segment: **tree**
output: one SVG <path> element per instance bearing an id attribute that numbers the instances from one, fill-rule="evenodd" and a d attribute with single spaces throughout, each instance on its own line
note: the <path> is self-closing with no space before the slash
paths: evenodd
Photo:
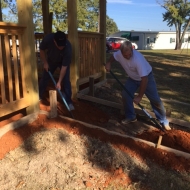
<path id="1" fill-rule="evenodd" d="M 112 19 L 108 16 L 106 16 L 106 36 L 110 36 L 109 35 L 119 31 L 117 25 L 113 20 L 114 19 Z"/>
<path id="2" fill-rule="evenodd" d="M 17 13 L 16 8 L 17 10 L 16 6 L 15 2 L 14 2 L 11 0 L 2 0 L 0 1 L 1 5 L 1 13 L 3 9 L 6 9 L 6 14 L 2 14 L 2 20 L 5 22 L 17 22 L 18 19 L 16 13 Z"/>
<path id="3" fill-rule="evenodd" d="M 96 32 L 98 31 L 99 7 L 99 0 L 78 0 L 77 7 L 78 29 L 85 31 L 89 31 Z M 51 12 L 53 12 L 53 19 L 52 23 L 53 27 L 52 28 L 53 32 L 54 32 L 58 30 L 67 31 L 67 0 L 49 0 L 50 13 Z M 35 29 L 36 32 L 42 32 L 43 30 L 43 26 L 42 21 L 43 23 L 42 14 L 42 9 L 41 0 L 33 0 L 33 17 Z M 107 35 L 108 35 L 117 31 L 118 31 L 118 29 L 116 24 L 112 19 L 107 16 L 107 21 L 106 27 Z M 17 14 L 15 1 L 11 0 L 3 0 L 10 9 L 12 13 Z"/>
<path id="4" fill-rule="evenodd" d="M 161 4 L 158 2 L 166 11 L 163 15 L 163 21 L 167 21 L 168 23 L 167 25 L 170 27 L 174 25 L 176 30 L 176 44 L 175 49 L 181 49 L 182 41 L 183 43 L 184 36 L 188 29 L 190 25 L 190 2 L 187 0 L 164 0 L 163 4 Z"/>

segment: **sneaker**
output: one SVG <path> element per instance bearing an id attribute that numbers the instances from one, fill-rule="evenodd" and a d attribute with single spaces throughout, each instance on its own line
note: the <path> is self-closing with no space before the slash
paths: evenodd
<path id="1" fill-rule="evenodd" d="M 74 104 L 70 104 L 68 105 L 70 109 L 70 111 L 75 110 L 74 106 L 72 105 Z"/>
<path id="2" fill-rule="evenodd" d="M 171 128 L 168 123 L 166 126 L 164 123 L 161 123 L 161 126 L 166 130 L 171 130 Z"/>
<path id="3" fill-rule="evenodd" d="M 137 120 L 136 118 L 132 119 L 125 119 L 121 121 L 123 125 L 124 124 L 128 124 L 134 122 L 138 121 Z"/>

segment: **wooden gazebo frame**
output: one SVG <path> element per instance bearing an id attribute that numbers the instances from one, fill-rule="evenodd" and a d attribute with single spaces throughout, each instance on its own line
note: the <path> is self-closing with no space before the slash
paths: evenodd
<path id="1" fill-rule="evenodd" d="M 36 59 L 35 44 L 32 10 L 32 0 L 17 0 L 18 20 L 18 24 L 5 23 L 1 22 L 0 23 L 1 46 L 0 59 L 3 64 L 1 64 L 0 91 L 1 100 L 0 105 L 0 117 L 2 117 L 26 107 L 27 114 L 35 113 L 39 111 L 38 79 L 38 68 Z M 73 53 L 71 67 L 71 81 L 73 94 L 73 98 L 77 98 L 77 93 L 79 89 L 79 85 L 89 81 L 89 77 L 93 77 L 97 78 L 101 81 L 105 79 L 105 70 L 103 64 L 106 59 L 106 52 L 105 48 L 106 38 L 106 0 L 99 0 L 99 30 L 97 33 L 93 32 L 81 32 L 77 31 L 77 0 L 67 0 L 68 24 L 68 38 L 72 45 Z M 51 32 L 51 13 L 49 13 L 49 0 L 42 0 L 43 14 L 43 20 L 44 32 L 45 34 Z M 19 44 L 20 60 L 16 54 L 16 41 L 19 40 Z M 9 44 L 10 38 L 12 41 L 12 49 L 10 52 L 10 42 Z M 5 48 L 3 48 L 3 43 L 5 44 Z M 7 96 L 6 89 L 9 92 Z M 5 82 L 5 78 L 7 79 L 7 83 Z"/>

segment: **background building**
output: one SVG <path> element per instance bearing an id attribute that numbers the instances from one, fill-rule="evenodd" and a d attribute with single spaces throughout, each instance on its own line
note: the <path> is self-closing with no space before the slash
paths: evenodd
<path id="1" fill-rule="evenodd" d="M 124 37 L 128 39 L 132 42 L 134 42 L 138 45 L 138 49 L 142 50 L 153 49 L 175 49 L 176 41 L 176 32 L 168 31 L 161 31 L 163 32 L 155 31 L 120 31 L 109 36 L 112 37 Z M 186 49 L 190 48 L 190 32 L 187 32 L 184 37 L 181 49 Z"/>

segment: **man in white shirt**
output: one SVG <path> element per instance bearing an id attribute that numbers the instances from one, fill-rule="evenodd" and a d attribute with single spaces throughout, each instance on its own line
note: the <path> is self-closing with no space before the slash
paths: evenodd
<path id="1" fill-rule="evenodd" d="M 122 124 L 126 124 L 137 121 L 134 107 L 133 102 L 136 104 L 140 103 L 144 94 L 146 95 L 150 102 L 157 119 L 159 120 L 163 128 L 167 130 L 171 130 L 170 125 L 169 127 L 169 122 L 166 117 L 166 114 L 165 109 L 161 100 L 158 94 L 156 85 L 154 77 L 152 72 L 152 68 L 150 65 L 141 53 L 133 49 L 130 41 L 124 41 L 119 51 L 115 52 L 110 58 L 106 64 L 105 67 L 107 71 L 110 71 L 111 67 L 111 63 L 114 61 L 118 61 L 121 65 L 127 74 L 128 78 L 125 84 L 125 88 L 132 94 L 130 95 L 124 91 L 123 90 L 122 95 L 124 102 L 125 115 L 126 119 L 122 120 Z M 135 92 L 139 89 L 138 94 L 137 96 L 134 96 Z M 135 98 L 133 100 L 131 96 Z"/>

